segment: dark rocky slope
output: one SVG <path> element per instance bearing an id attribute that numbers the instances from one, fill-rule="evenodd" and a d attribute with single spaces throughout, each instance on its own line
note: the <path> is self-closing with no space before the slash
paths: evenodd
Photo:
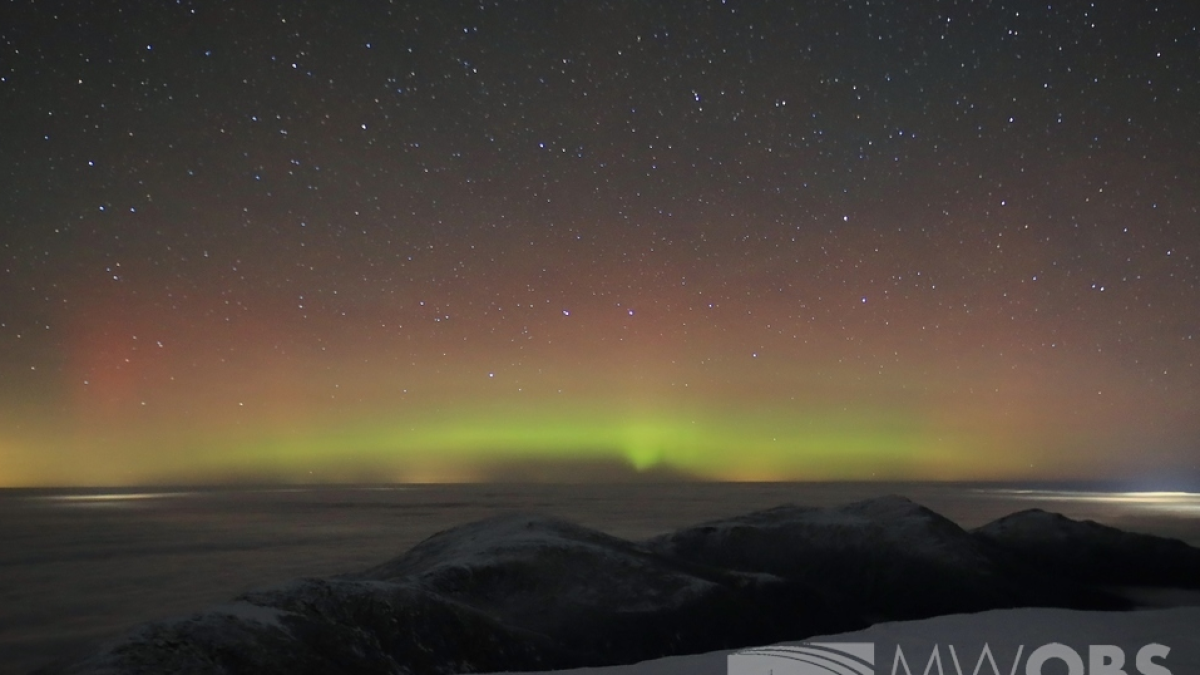
<path id="1" fill-rule="evenodd" d="M 94 657 L 65 669 L 69 673 L 160 674 L 254 673 L 268 675 L 345 675 L 381 673 L 451 673 L 555 668 L 571 662 L 545 637 L 506 626 L 484 613 L 412 585 L 335 580 L 304 580 L 245 596 L 235 602 L 181 619 L 148 623 Z"/>
<path id="2" fill-rule="evenodd" d="M 1200 551 L 1179 540 L 1124 531 L 1090 521 L 1079 521 L 1038 509 L 1031 509 L 1006 516 L 974 530 L 971 534 L 979 540 L 1001 548 L 1049 574 L 1090 584 L 1114 586 L 1163 586 L 1200 589 Z"/>
<path id="3" fill-rule="evenodd" d="M 648 541 L 648 546 L 667 555 L 728 569 L 768 573 L 824 589 L 833 599 L 871 621 L 915 619 L 944 614 L 1023 606 L 1054 606 L 1084 609 L 1125 609 L 1127 603 L 1106 593 L 1045 575 L 1009 552 L 971 534 L 940 515 L 905 498 L 890 496 L 832 508 L 780 507 L 684 529 Z"/>

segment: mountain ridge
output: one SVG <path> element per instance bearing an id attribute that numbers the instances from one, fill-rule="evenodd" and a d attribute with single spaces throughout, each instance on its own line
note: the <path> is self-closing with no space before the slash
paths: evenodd
<path id="1" fill-rule="evenodd" d="M 432 535 L 403 554 L 362 571 L 330 578 L 297 580 L 246 593 L 227 604 L 181 618 L 145 624 L 85 660 L 39 672 L 122 675 L 179 672 L 266 673 L 430 673 L 542 670 L 629 663 L 666 656 L 790 640 L 863 628 L 876 623 L 1003 608 L 1038 606 L 1078 609 L 1129 609 L 1132 603 L 1110 592 L 1109 586 L 1154 581 L 1156 570 L 1172 570 L 1162 584 L 1200 587 L 1200 550 L 1178 541 L 1024 511 L 969 531 L 931 510 L 897 494 L 826 508 L 785 505 L 683 528 L 636 543 L 561 519 L 537 514 L 506 514 L 462 525 Z M 1125 563 L 1100 575 L 1073 575 L 1063 541 L 1124 556 Z M 1172 558 L 1169 562 L 1147 560 L 1141 548 Z"/>

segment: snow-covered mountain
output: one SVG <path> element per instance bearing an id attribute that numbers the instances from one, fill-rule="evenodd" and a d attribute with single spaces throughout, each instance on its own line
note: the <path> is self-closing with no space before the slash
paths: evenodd
<path id="1" fill-rule="evenodd" d="M 1125 602 L 1068 574 L 1053 545 L 1067 539 L 1106 550 L 1119 540 L 1136 549 L 1141 539 L 1122 539 L 1110 529 L 1019 514 L 968 533 L 944 517 L 901 497 L 886 497 L 828 509 L 786 506 L 687 528 L 637 544 L 562 520 L 534 515 L 496 517 L 438 533 L 397 558 L 357 574 L 327 579 L 305 579 L 254 592 L 192 616 L 146 624 L 89 659 L 55 671 L 81 674 L 188 673 L 431 673 L 525 671 L 629 663 L 665 656 L 734 648 L 845 631 L 880 621 L 1026 605 L 1117 608 Z M 1197 550 L 1177 542 L 1152 549 L 1162 560 L 1114 567 L 1095 579 L 1106 584 L 1142 583 L 1156 569 L 1173 570 L 1163 583 L 1190 579 Z"/>
<path id="2" fill-rule="evenodd" d="M 458 527 L 427 539 L 399 558 L 362 573 L 357 578 L 411 582 L 495 616 L 504 623 L 546 635 L 576 656 L 579 663 L 630 661 L 727 645 L 745 644 L 766 635 L 810 634 L 833 624 L 844 628 L 857 625 L 807 586 L 766 574 L 743 573 L 672 558 L 640 545 L 561 520 L 538 516 L 503 516 Z"/>

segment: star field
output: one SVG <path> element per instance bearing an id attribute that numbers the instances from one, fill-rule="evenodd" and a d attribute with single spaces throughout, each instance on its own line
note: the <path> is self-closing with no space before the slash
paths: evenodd
<path id="1" fill-rule="evenodd" d="M 0 485 L 236 480 L 477 480 L 524 471 L 571 479 L 593 470 L 621 477 L 687 475 L 713 479 L 1157 479 L 1200 475 L 1200 12 L 1190 2 L 698 2 L 8 3 L 0 19 Z"/>

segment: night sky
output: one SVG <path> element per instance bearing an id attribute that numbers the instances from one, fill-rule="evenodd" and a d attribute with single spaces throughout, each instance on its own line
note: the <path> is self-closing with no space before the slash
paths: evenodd
<path id="1" fill-rule="evenodd" d="M 0 485 L 78 485 L 239 480 L 368 481 L 707 479 L 1113 479 L 1153 481 L 1200 476 L 1200 3 L 1180 2 L 791 1 L 199 2 L 15 2 L 0 11 Z"/>

